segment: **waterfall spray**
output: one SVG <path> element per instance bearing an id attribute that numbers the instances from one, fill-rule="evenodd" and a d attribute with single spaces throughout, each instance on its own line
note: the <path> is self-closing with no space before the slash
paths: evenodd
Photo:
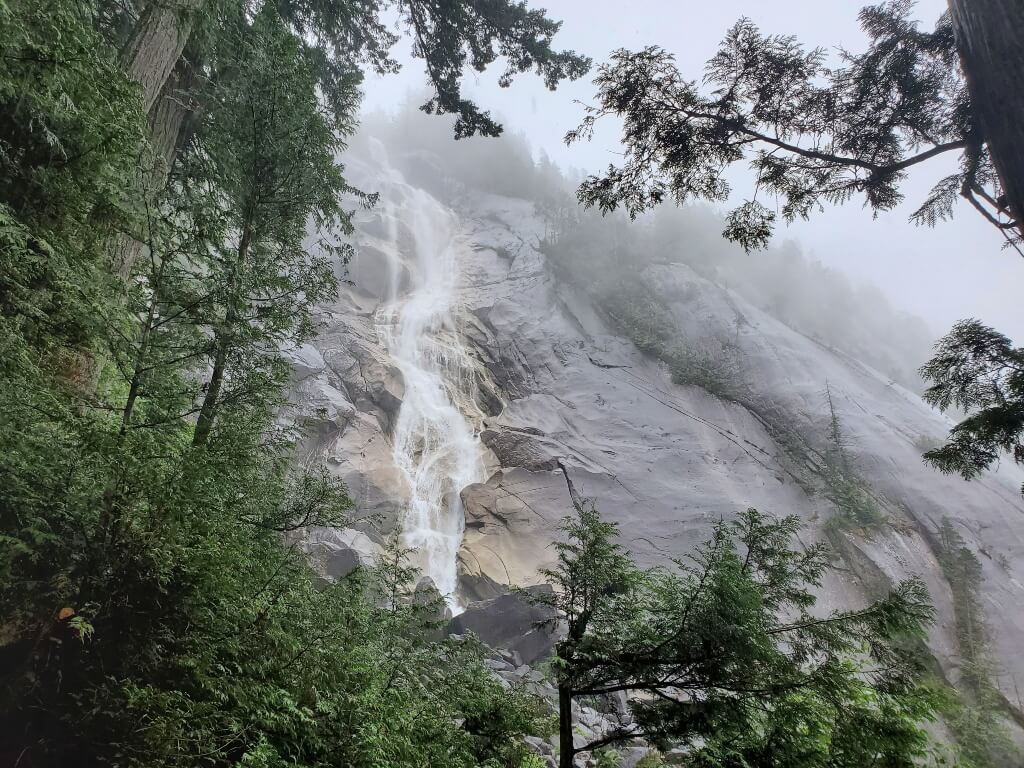
<path id="1" fill-rule="evenodd" d="M 446 598 L 450 607 L 457 612 L 457 559 L 465 524 L 459 492 L 466 486 L 485 479 L 480 442 L 466 413 L 475 410 L 473 364 L 456 326 L 456 290 L 459 271 L 459 254 L 465 252 L 454 215 L 426 192 L 407 185 L 396 170 L 388 169 L 389 184 L 400 187 L 402 204 L 390 213 L 400 217 L 412 234 L 411 287 L 401 296 L 394 280 L 392 294 L 375 315 L 378 333 L 404 377 L 405 394 L 393 434 L 394 461 L 408 482 L 411 496 L 404 524 L 404 544 L 416 551 L 417 564 Z M 392 228 L 391 237 L 397 242 L 397 232 Z"/>

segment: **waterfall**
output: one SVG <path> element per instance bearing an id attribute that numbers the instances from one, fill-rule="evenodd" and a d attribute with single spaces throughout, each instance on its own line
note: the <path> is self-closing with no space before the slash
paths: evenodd
<path id="1" fill-rule="evenodd" d="M 404 378 L 405 393 L 393 433 L 394 461 L 409 485 L 410 500 L 403 526 L 403 544 L 415 550 L 416 564 L 434 583 L 456 613 L 457 559 L 463 536 L 464 518 L 459 492 L 468 485 L 486 479 L 479 439 L 467 413 L 475 412 L 473 362 L 461 340 L 456 321 L 459 257 L 469 251 L 459 232 L 456 217 L 427 192 L 407 185 L 395 169 L 385 168 L 390 194 L 384 208 L 395 253 L 400 253 L 397 223 L 399 219 L 411 235 L 403 253 L 411 273 L 411 285 L 400 295 L 397 278 L 392 279 L 391 297 L 377 309 L 375 320 L 378 333 Z"/>

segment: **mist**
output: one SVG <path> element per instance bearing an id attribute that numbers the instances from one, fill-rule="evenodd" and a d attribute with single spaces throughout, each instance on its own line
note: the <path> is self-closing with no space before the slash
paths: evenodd
<path id="1" fill-rule="evenodd" d="M 725 217 L 711 205 L 662 206 L 631 221 L 621 210 L 607 215 L 580 207 L 574 196 L 583 171 L 562 168 L 531 144 L 529 136 L 508 123 L 503 137 L 453 140 L 451 119 L 426 115 L 415 107 L 423 100 L 411 96 L 397 113 L 379 112 L 367 115 L 351 146 L 352 155 L 369 157 L 368 140 L 380 140 L 407 179 L 449 205 L 481 193 L 528 201 L 546 229 L 537 243 L 560 280 L 591 293 L 600 305 L 608 305 L 627 287 L 637 290 L 638 275 L 652 265 L 686 265 L 701 277 L 732 291 L 794 330 L 827 347 L 873 367 L 890 380 L 920 393 L 923 386 L 916 370 L 927 361 L 939 330 L 902 308 L 873 282 L 820 260 L 795 237 L 780 238 L 764 251 L 749 253 L 722 238 Z"/>
<path id="2" fill-rule="evenodd" d="M 1004 247 L 1003 238 L 962 200 L 955 206 L 955 219 L 932 228 L 916 227 L 907 220 L 937 180 L 951 171 L 953 164 L 940 161 L 915 170 L 904 184 L 905 200 L 897 209 L 874 216 L 856 202 L 815 212 L 809 221 L 799 221 L 777 230 L 775 247 L 785 249 L 792 240 L 807 258 L 846 275 L 854 286 L 874 286 L 896 309 L 922 318 L 934 340 L 961 318 L 975 317 L 1016 339 L 1024 339 L 1024 316 L 1019 310 L 1018 287 L 1024 283 L 1024 259 Z M 835 58 L 839 49 L 861 50 L 866 41 L 856 19 L 862 2 L 822 3 L 811 0 L 782 0 L 770 3 L 728 0 L 711 4 L 689 0 L 671 3 L 645 0 L 630 5 L 628 12 L 611 0 L 582 3 L 575 0 L 553 0 L 545 4 L 553 18 L 563 20 L 558 42 L 593 57 L 596 65 L 606 60 L 612 50 L 622 47 L 633 50 L 657 44 L 674 54 L 681 71 L 697 79 L 728 28 L 741 17 L 749 17 L 767 33 L 793 35 L 808 47 L 822 46 Z M 589 77 L 549 92 L 536 78 L 521 78 L 506 89 L 497 84 L 500 67 L 483 73 L 467 73 L 466 94 L 499 117 L 507 132 L 524 137 L 536 160 L 543 153 L 563 169 L 582 169 L 569 175 L 598 171 L 622 157 L 617 124 L 600 126 L 592 141 L 566 146 L 563 136 L 583 118 L 583 105 L 592 103 L 595 89 Z M 399 76 L 369 76 L 365 86 L 365 115 L 419 105 L 423 76 L 418 62 L 398 56 L 405 65 Z M 946 0 L 922 0 L 914 5 L 914 14 L 928 29 L 947 8 Z M 743 198 L 752 187 L 752 176 L 742 167 L 728 172 L 734 195 L 726 207 Z M 471 140 L 462 150 L 479 158 L 487 153 L 487 141 Z M 754 270 L 760 254 L 749 257 Z"/>

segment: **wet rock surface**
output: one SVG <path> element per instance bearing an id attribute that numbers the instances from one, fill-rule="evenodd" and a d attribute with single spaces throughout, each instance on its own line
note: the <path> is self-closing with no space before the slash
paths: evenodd
<path id="1" fill-rule="evenodd" d="M 472 603 L 448 624 L 449 632 L 462 635 L 470 631 L 491 648 L 506 649 L 521 664 L 534 664 L 549 657 L 559 635 L 555 615 L 550 607 L 535 603 L 530 597 L 551 593 L 551 587 L 545 585 L 525 589 L 522 593 L 506 593 L 491 599 Z"/>
<path id="2" fill-rule="evenodd" d="M 658 265 L 645 274 L 690 340 L 711 343 L 727 334 L 740 362 L 735 396 L 725 400 L 695 386 L 676 385 L 662 364 L 646 357 L 613 329 L 586 296 L 555 278 L 535 245 L 545 234 L 530 202 L 475 194 L 453 200 L 470 246 L 460 264 L 458 330 L 478 361 L 474 418 L 489 455 L 489 478 L 461 490 L 466 525 L 458 557 L 463 600 L 498 600 L 507 586 L 535 584 L 538 569 L 550 565 L 559 521 L 572 510 L 572 497 L 593 499 L 605 517 L 619 524 L 623 541 L 644 565 L 687 552 L 706 537 L 713 523 L 751 505 L 776 517 L 795 513 L 808 524 L 805 541 L 821 540 L 834 509 L 821 493 L 820 468 L 828 436 L 827 384 L 848 437 L 851 459 L 889 522 L 876 531 L 838 531 L 845 570 L 823 585 L 821 610 L 857 605 L 895 581 L 917 575 L 927 582 L 938 614 L 928 645 L 949 680 L 959 678 L 953 598 L 937 558 L 935 532 L 947 517 L 979 560 L 984 575 L 978 601 L 989 627 L 999 674 L 995 681 L 1011 706 L 1024 679 L 1024 507 L 1019 491 L 1024 473 L 1009 465 L 971 482 L 939 474 L 920 461 L 920 443 L 944 436 L 950 423 L 914 395 L 867 367 L 800 334 L 682 265 Z M 372 314 L 382 276 L 368 266 L 324 313 L 326 327 L 310 348 L 295 354 L 297 377 L 294 400 L 313 427 L 303 449 L 325 459 L 350 488 L 361 514 L 376 515 L 382 522 L 363 531 L 371 542 L 401 520 L 408 496 L 391 458 L 390 433 L 403 396 L 403 384 L 373 327 Z M 372 214 L 366 216 L 360 241 L 404 264 Z"/>

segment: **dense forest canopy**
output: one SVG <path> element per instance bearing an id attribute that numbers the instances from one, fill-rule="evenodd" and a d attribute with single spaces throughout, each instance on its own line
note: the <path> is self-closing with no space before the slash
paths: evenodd
<path id="1" fill-rule="evenodd" d="M 355 122 L 362 67 L 393 70 L 388 51 L 397 39 L 380 15 L 392 8 L 415 35 L 435 90 L 428 110 L 458 114 L 458 134 L 497 133 L 500 127 L 459 93 L 463 63 L 482 68 L 502 54 L 512 75 L 535 68 L 550 86 L 586 71 L 586 59 L 551 47 L 558 24 L 522 5 L 497 1 L 443 9 L 431 3 L 249 3 L 189 0 L 178 4 L 14 1 L 0 5 L 4 65 L 0 73 L 0 324 L 2 335 L 0 630 L 0 763 L 7 765 L 529 765 L 520 737 L 538 728 L 543 714 L 531 696 L 502 687 L 482 664 L 483 648 L 471 641 L 439 638 L 436 601 L 411 598 L 417 577 L 397 543 L 381 567 L 323 586 L 284 535 L 311 525 L 342 525 L 353 509 L 345 487 L 320 468 L 295 467 L 291 453 L 299 425 L 279 416 L 290 371 L 280 352 L 314 333 L 313 306 L 333 295 L 349 249 L 350 212 L 341 201 L 373 202 L 348 186 L 336 158 Z"/>

